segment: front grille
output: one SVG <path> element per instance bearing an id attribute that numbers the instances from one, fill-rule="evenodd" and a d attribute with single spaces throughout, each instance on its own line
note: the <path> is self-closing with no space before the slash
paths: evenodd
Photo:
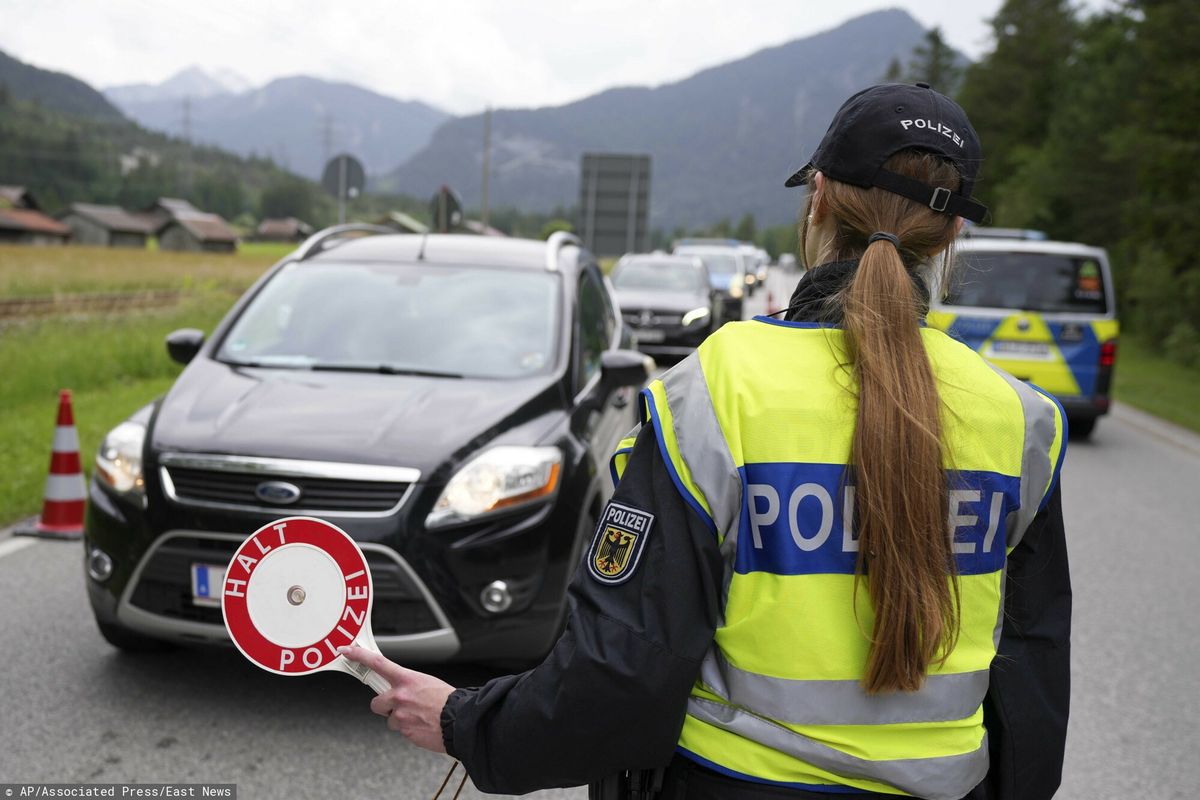
<path id="1" fill-rule="evenodd" d="M 409 487 L 410 483 L 289 476 L 199 469 L 175 465 L 166 468 L 177 498 L 184 502 L 215 503 L 256 508 L 267 505 L 255 495 L 255 488 L 265 481 L 284 481 L 298 487 L 301 492 L 299 499 L 288 507 L 327 511 L 350 512 L 386 512 L 396 507 Z"/>
<path id="2" fill-rule="evenodd" d="M 677 326 L 682 324 L 682 314 L 672 311 L 652 310 L 647 318 L 642 311 L 633 311 L 625 310 L 622 315 L 627 324 L 637 327 L 664 326 Z"/>
<path id="3" fill-rule="evenodd" d="M 129 602 L 139 609 L 168 618 L 224 626 L 220 608 L 193 604 L 192 599 L 191 565 L 195 563 L 227 564 L 239 546 L 238 542 L 197 537 L 174 537 L 156 549 L 144 567 Z M 419 633 L 440 629 L 440 625 L 418 587 L 396 561 L 382 553 L 373 550 L 364 552 L 371 574 L 374 594 L 371 621 L 375 635 L 395 635 Z"/>

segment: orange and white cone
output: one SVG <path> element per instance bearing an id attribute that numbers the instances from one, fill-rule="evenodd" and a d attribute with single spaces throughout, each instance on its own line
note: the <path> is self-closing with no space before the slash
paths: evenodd
<path id="1" fill-rule="evenodd" d="M 49 472 L 44 495 L 43 511 L 36 526 L 16 533 L 53 538 L 74 539 L 81 538 L 83 531 L 86 487 L 81 468 L 78 436 L 74 423 L 70 390 L 61 390 L 60 395 L 57 422 L 54 437 Z"/>

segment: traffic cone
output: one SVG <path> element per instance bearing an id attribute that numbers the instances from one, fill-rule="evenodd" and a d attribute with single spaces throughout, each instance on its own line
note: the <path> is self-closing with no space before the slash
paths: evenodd
<path id="1" fill-rule="evenodd" d="M 71 539 L 81 538 L 83 530 L 86 487 L 81 468 L 78 436 L 74 423 L 70 390 L 61 390 L 57 420 L 42 513 L 37 525 L 13 531 L 18 535 L 30 535 L 48 538 Z"/>

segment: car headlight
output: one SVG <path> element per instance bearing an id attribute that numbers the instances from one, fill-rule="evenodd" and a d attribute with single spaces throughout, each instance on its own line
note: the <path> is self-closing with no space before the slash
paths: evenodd
<path id="1" fill-rule="evenodd" d="M 682 316 L 682 326 L 689 326 L 697 322 L 704 320 L 710 316 L 710 309 L 707 307 L 702 307 L 691 310 Z"/>
<path id="2" fill-rule="evenodd" d="M 144 492 L 144 484 L 142 466 L 142 454 L 146 431 L 146 427 L 139 423 L 127 421 L 118 425 L 108 433 L 102 442 L 96 456 L 96 477 L 103 483 L 115 491 L 124 494 L 133 493 L 140 494 Z"/>
<path id="3" fill-rule="evenodd" d="M 730 297 L 737 299 L 741 298 L 744 292 L 743 287 L 739 284 L 735 282 L 730 285 L 729 292 Z"/>
<path id="4" fill-rule="evenodd" d="M 562 465 L 562 451 L 553 447 L 532 447 L 500 446 L 485 451 L 468 462 L 450 479 L 426 520 L 426 527 L 431 528 L 466 522 L 497 512 L 546 499 L 557 491 Z"/>
<path id="5" fill-rule="evenodd" d="M 756 274 L 747 273 L 745 281 L 747 285 L 755 285 L 757 278 Z"/>

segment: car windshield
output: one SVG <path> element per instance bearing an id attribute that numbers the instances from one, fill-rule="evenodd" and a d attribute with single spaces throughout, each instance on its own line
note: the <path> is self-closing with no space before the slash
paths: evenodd
<path id="1" fill-rule="evenodd" d="M 698 252 L 694 253 L 704 262 L 713 280 L 720 278 L 726 281 L 739 272 L 739 258 L 733 253 Z"/>
<path id="2" fill-rule="evenodd" d="M 424 374 L 452 377 L 513 378 L 544 372 L 553 364 L 558 329 L 559 288 L 557 276 L 550 273 L 468 266 L 365 263 L 296 263 L 283 268 L 254 298 L 221 344 L 218 358 L 229 363 L 282 368 Z"/>
<path id="3" fill-rule="evenodd" d="M 613 274 L 613 284 L 615 288 L 683 292 L 698 292 L 706 289 L 706 278 L 702 270 L 693 264 L 667 261 L 634 260 L 623 262 Z"/>
<path id="4" fill-rule="evenodd" d="M 1107 289 L 1100 263 L 1092 257 L 1022 252 L 961 252 L 946 305 L 1019 309 L 1040 312 L 1106 313 L 1108 308 Z"/>

